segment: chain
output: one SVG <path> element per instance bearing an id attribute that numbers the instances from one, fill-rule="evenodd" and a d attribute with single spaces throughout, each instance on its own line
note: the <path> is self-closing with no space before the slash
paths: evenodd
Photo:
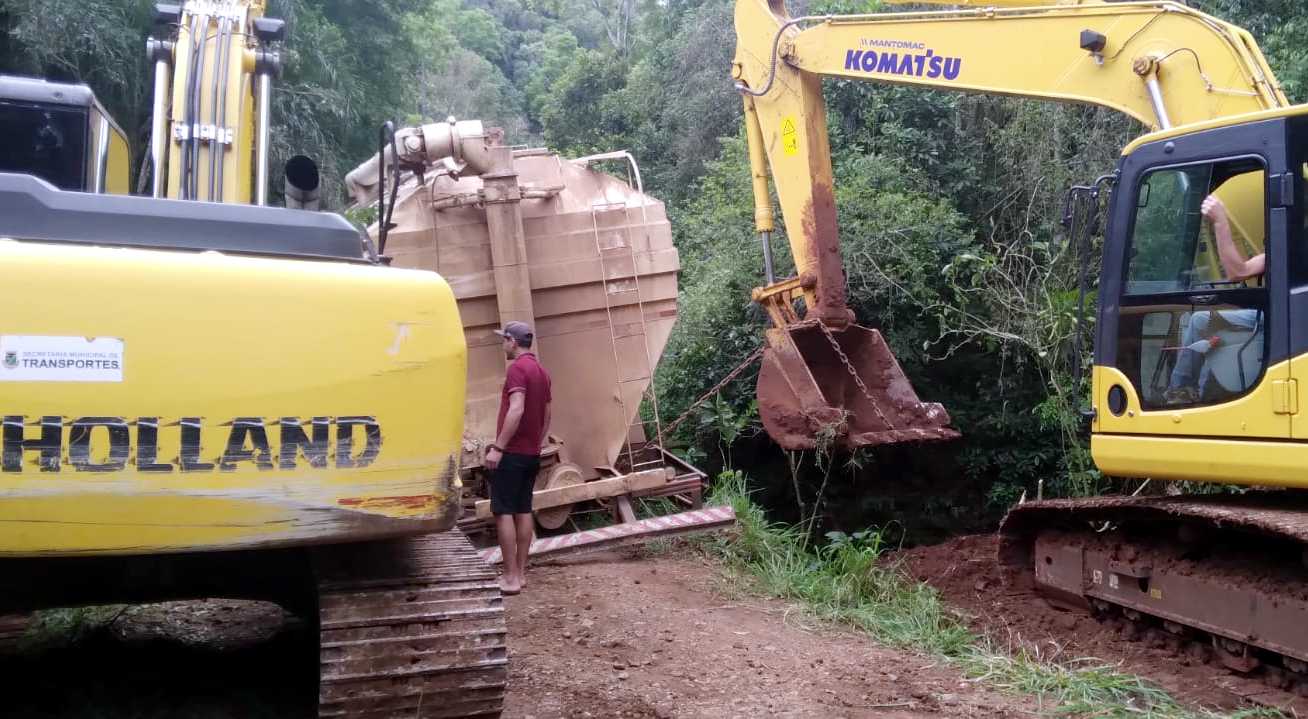
<path id="1" fill-rule="evenodd" d="M 733 381 L 745 370 L 757 362 L 764 352 L 764 346 L 760 346 L 739 365 L 729 373 L 711 389 L 696 400 L 679 416 L 671 423 L 662 428 L 664 436 L 670 436 L 680 424 L 684 422 L 687 418 L 710 398 L 718 393 Z"/>
<path id="2" fill-rule="evenodd" d="M 862 393 L 869 401 L 876 415 L 888 429 L 895 429 L 895 425 L 883 414 L 876 400 L 870 392 L 852 364 L 827 326 L 819 321 L 817 325 L 825 336 L 833 349 Z"/>

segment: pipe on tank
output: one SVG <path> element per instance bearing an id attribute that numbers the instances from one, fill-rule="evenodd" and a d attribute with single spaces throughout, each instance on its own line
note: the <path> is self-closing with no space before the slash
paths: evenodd
<path id="1" fill-rule="evenodd" d="M 500 325 L 514 320 L 534 323 L 535 316 L 530 284 L 520 203 L 523 197 L 513 159 L 513 149 L 500 143 L 501 133 L 497 130 L 488 131 L 479 120 L 460 121 L 450 118 L 446 122 L 426 124 L 415 128 L 405 128 L 395 133 L 397 159 L 388 147 L 383 150 L 386 162 L 422 166 L 451 161 L 460 170 L 467 168 L 480 175 L 484 183 L 479 197 L 484 205 L 492 256 L 492 265 Z M 345 184 L 354 201 L 361 205 L 371 203 L 377 196 L 382 154 L 375 155 L 346 175 Z"/>
<path id="2" fill-rule="evenodd" d="M 503 145 L 486 142 L 475 148 L 475 160 L 487 168 L 480 174 L 483 181 L 482 194 L 492 255 L 492 264 L 500 326 L 512 321 L 522 321 L 534 325 L 535 318 L 520 203 L 522 196 L 511 148 Z"/>
<path id="3" fill-rule="evenodd" d="M 487 172 L 491 166 L 491 148 L 497 145 L 497 134 L 493 131 L 488 133 L 480 121 L 459 121 L 451 118 L 444 122 L 404 128 L 396 131 L 396 144 L 400 157 L 396 159 L 388 146 L 384 151 L 386 166 L 393 164 L 425 167 L 449 160 L 454 162 L 453 172 L 469 168 L 478 175 Z M 355 203 L 360 206 L 369 204 L 377 198 L 381 157 L 376 154 L 346 174 L 344 181 L 347 191 Z"/>

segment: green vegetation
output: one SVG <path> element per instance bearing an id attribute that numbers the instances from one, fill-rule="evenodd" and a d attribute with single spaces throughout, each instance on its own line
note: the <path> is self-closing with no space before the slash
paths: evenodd
<path id="1" fill-rule="evenodd" d="M 825 546 L 814 547 L 804 530 L 769 522 L 749 494 L 743 474 L 733 470 L 719 476 L 710 501 L 734 507 L 739 525 L 735 533 L 720 533 L 696 540 L 712 555 L 720 559 L 745 590 L 798 603 L 815 618 L 860 629 L 882 643 L 941 657 L 970 677 L 1007 691 L 1035 695 L 1050 714 L 1105 717 L 1145 716 L 1162 717 L 1216 716 L 1184 707 L 1160 689 L 1105 662 L 1092 658 L 1050 661 L 1021 649 L 1007 651 L 968 630 L 962 619 L 945 607 L 933 589 L 908 577 L 884 556 L 885 545 L 879 532 L 836 533 Z M 1276 712 L 1253 710 L 1224 716 L 1281 716 Z"/>
<path id="2" fill-rule="evenodd" d="M 676 437 L 687 455 L 714 472 L 734 462 L 759 483 L 761 500 L 781 518 L 798 521 L 804 507 L 817 507 L 821 529 L 847 529 L 906 515 L 914 537 L 992 525 L 998 513 L 1021 494 L 1082 495 L 1122 488 L 1093 469 L 1078 416 L 1088 389 L 1076 372 L 1088 363 L 1092 321 L 1077 335 L 1076 267 L 1098 260 L 1073 251 L 1059 222 L 1065 188 L 1112 169 L 1117 149 L 1139 129 L 1109 110 L 837 80 L 825 82 L 842 239 L 852 307 L 861 323 L 882 330 L 920 394 L 947 407 L 965 438 L 929 452 L 886 447 L 860 460 L 856 469 L 818 467 L 812 456 L 796 460 L 758 439 L 748 372 Z M 758 346 L 766 319 L 747 297 L 762 277 L 737 97 L 727 75 L 734 44 L 731 0 L 339 0 L 269 0 L 269 14 L 288 20 L 286 76 L 276 86 L 274 173 L 293 152 L 320 158 L 328 204 L 342 205 L 341 176 L 375 149 L 377 127 L 385 118 L 407 123 L 457 116 L 504 127 L 513 144 L 547 144 L 568 155 L 627 148 L 640 160 L 647 189 L 667 203 L 683 265 L 680 319 L 656 378 L 665 419 L 676 416 Z M 147 144 L 150 73 L 143 48 L 154 0 L 3 0 L 0 4 L 0 70 L 88 82 L 129 132 L 139 166 Z M 1198 8 L 1250 29 L 1293 99 L 1308 89 L 1308 53 L 1301 43 L 1308 7 L 1293 0 L 1198 0 Z M 790 2 L 795 13 L 895 11 L 878 0 Z M 783 226 L 774 238 L 779 273 L 790 267 Z M 825 479 L 827 503 L 818 502 L 817 488 Z"/>

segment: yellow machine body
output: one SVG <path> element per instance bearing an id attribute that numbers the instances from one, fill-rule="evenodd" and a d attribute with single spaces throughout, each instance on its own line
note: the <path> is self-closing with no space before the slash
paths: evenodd
<path id="1" fill-rule="evenodd" d="M 280 73 L 285 22 L 263 16 L 264 0 L 193 0 L 154 6 L 155 33 L 144 45 L 154 73 L 151 147 L 137 184 L 151 196 L 128 196 L 128 150 L 87 87 L 0 76 L 0 127 L 13 140 L 0 155 L 0 271 L 9 308 L 0 318 L 0 615 L 68 607 L 222 597 L 272 602 L 307 619 L 318 635 L 318 715 L 499 717 L 508 680 L 504 603 L 495 572 L 456 525 L 461 509 L 468 349 L 454 292 L 435 272 L 392 267 L 366 235 L 341 216 L 319 211 L 317 165 L 300 155 L 287 168 L 286 207 L 268 207 L 272 80 Z"/>
<path id="2" fill-rule="evenodd" d="M 1124 112 L 1152 131 L 1124 149 L 1118 174 L 1141 163 L 1163 169 L 1172 145 L 1191 148 L 1170 161 L 1221 165 L 1223 152 L 1261 160 L 1261 169 L 1213 177 L 1211 190 L 1228 208 L 1234 242 L 1245 258 L 1263 251 L 1280 205 L 1295 203 L 1268 193 L 1273 163 L 1297 161 L 1278 154 L 1276 136 L 1242 142 L 1238 133 L 1273 122 L 1294 123 L 1306 108 L 1290 106 L 1253 38 L 1240 28 L 1174 2 L 1109 2 L 1086 0 L 1047 5 L 1025 0 L 980 3 L 986 8 L 862 15 L 792 17 L 781 0 L 738 0 L 736 7 L 737 44 L 732 76 L 743 96 L 754 186 L 756 227 L 765 238 L 774 229 L 768 179 L 773 182 L 799 275 L 754 291 L 774 322 L 767 339 L 772 357 L 801 356 L 787 342 L 799 320 L 790 308 L 800 296 L 809 310 L 804 324 L 839 326 L 846 311 L 822 80 L 823 76 L 1094 104 Z M 1273 283 L 1226 281 L 1210 235 L 1200 235 L 1182 270 L 1217 287 L 1208 298 L 1202 285 L 1169 288 L 1158 300 L 1134 301 L 1121 281 L 1100 297 L 1100 326 L 1168 320 L 1168 333 L 1098 337 L 1096 356 L 1128 354 L 1136 379 L 1100 362 L 1093 372 L 1093 459 L 1109 475 L 1308 487 L 1301 471 L 1308 450 L 1294 443 L 1308 434 L 1294 419 L 1308 397 L 1301 398 L 1303 355 L 1256 341 L 1263 361 L 1249 364 L 1251 383 L 1227 395 L 1173 408 L 1160 399 L 1171 366 L 1159 359 L 1174 351 L 1191 316 L 1238 294 L 1272 316 L 1265 322 L 1283 322 L 1293 279 L 1283 280 L 1286 247 L 1270 251 Z M 1130 196 L 1111 223 L 1105 240 L 1106 278 L 1124 274 L 1133 243 L 1135 187 L 1116 186 L 1114 195 Z M 776 387 L 822 386 L 824 375 L 854 373 L 838 364 L 805 357 L 786 366 L 766 367 Z M 873 410 L 857 393 L 824 393 L 829 402 L 851 415 L 849 426 Z M 1125 389 L 1125 406 L 1109 412 L 1108 393 L 1113 386 Z M 1200 227 L 1197 202 L 1173 221 Z M 797 390 L 801 417 L 813 416 L 816 405 Z M 1209 160 L 1200 137 L 1225 138 Z M 1270 337 L 1301 319 L 1292 307 L 1287 325 L 1266 325 Z M 1153 373 L 1149 398 L 1141 398 L 1145 363 Z M 1283 195 L 1304 178 L 1275 177 Z M 795 443 L 766 420 L 768 431 L 786 447 Z M 1225 328 L 1229 342 L 1249 339 Z M 761 414 L 768 405 L 760 382 Z"/>
<path id="3" fill-rule="evenodd" d="M 6 138 L 6 150 L 0 157 L 0 172 L 19 172 L 38 176 L 62 189 L 127 195 L 130 191 L 131 153 L 125 134 L 87 86 L 26 77 L 0 75 L 0 131 Z"/>
<path id="4" fill-rule="evenodd" d="M 0 472 L 0 557 L 173 552 L 329 543 L 448 529 L 456 519 L 467 353 L 453 294 L 435 273 L 340 262 L 277 259 L 223 254 L 77 246 L 0 240 L 0 262 L 9 296 L 28 298 L 27 309 L 8 313 L 0 327 L 0 344 L 7 350 L 0 371 L 0 413 L 4 419 L 4 471 Z M 80 380 L 71 372 L 31 381 L 8 380 L 28 360 L 54 361 L 75 339 L 108 339 L 89 355 L 64 352 L 63 359 L 89 356 L 120 363 L 121 378 Z"/>
<path id="5" fill-rule="evenodd" d="M 171 62 L 155 72 L 162 75 L 163 84 L 155 98 L 157 117 L 171 117 L 171 122 L 155 129 L 163 129 L 166 136 L 155 140 L 165 157 L 162 172 L 167 178 L 160 196 L 211 201 L 254 203 L 254 176 L 259 124 L 256 120 L 259 46 L 252 30 L 254 21 L 264 16 L 264 0 L 244 0 L 223 5 L 188 3 L 182 5 Z M 186 189 L 189 174 L 197 176 L 191 192 Z"/>

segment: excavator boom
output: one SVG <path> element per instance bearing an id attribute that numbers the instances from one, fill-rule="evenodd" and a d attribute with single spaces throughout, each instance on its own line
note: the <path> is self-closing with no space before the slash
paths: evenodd
<path id="1" fill-rule="evenodd" d="M 844 297 L 821 76 L 828 76 L 1093 104 L 1129 114 L 1151 131 L 1125 146 L 1115 169 L 1086 194 L 1098 203 L 1100 186 L 1109 188 L 1095 331 L 1090 448 L 1096 467 L 1107 476 L 1285 488 L 1232 494 L 1102 497 L 1024 501 L 1011 508 L 1000 527 L 1000 559 L 1004 574 L 1062 604 L 1082 607 L 1123 627 L 1123 636 L 1145 632 L 1246 675 L 1260 670 L 1271 687 L 1308 695 L 1308 635 L 1302 631 L 1308 549 L 1307 446 L 1299 408 L 1308 402 L 1305 281 L 1303 233 L 1308 195 L 1308 105 L 1290 106 L 1249 33 L 1178 3 L 1071 0 L 1043 7 L 1019 0 L 983 0 L 985 8 L 838 17 L 789 17 L 781 0 L 738 0 L 735 79 L 744 99 L 759 228 L 765 240 L 773 228 L 766 180 L 775 184 L 800 275 L 754 291 L 773 319 L 759 389 L 764 424 L 783 446 L 804 446 L 808 418 L 841 419 L 848 445 L 912 439 L 911 429 L 940 432 L 941 413 L 924 413 L 885 432 L 884 405 L 901 410 L 885 420 L 911 419 L 915 400 L 875 332 L 850 325 Z M 846 391 L 855 371 L 866 372 L 859 393 Z M 801 295 L 808 310 L 802 317 L 792 306 Z"/>
<path id="2" fill-rule="evenodd" d="M 783 447 L 802 450 L 833 440 L 849 447 L 957 437 L 940 405 L 920 402 L 879 333 L 856 325 L 847 306 L 821 77 L 827 76 L 1101 105 L 1123 112 L 1153 130 L 1286 106 L 1286 99 L 1252 37 L 1241 29 L 1174 2 L 1109 3 L 1095 0 L 1040 6 L 1018 0 L 985 3 L 986 8 L 862 15 L 790 17 L 782 0 L 738 0 L 735 15 L 738 41 L 732 75 L 743 98 L 753 180 L 756 225 L 767 257 L 774 223 L 767 179 L 775 186 L 797 270 L 796 277 L 774 282 L 768 262 L 768 285 L 753 292 L 772 320 L 758 388 L 760 412 L 768 433 Z M 794 309 L 801 299 L 806 312 Z"/>

